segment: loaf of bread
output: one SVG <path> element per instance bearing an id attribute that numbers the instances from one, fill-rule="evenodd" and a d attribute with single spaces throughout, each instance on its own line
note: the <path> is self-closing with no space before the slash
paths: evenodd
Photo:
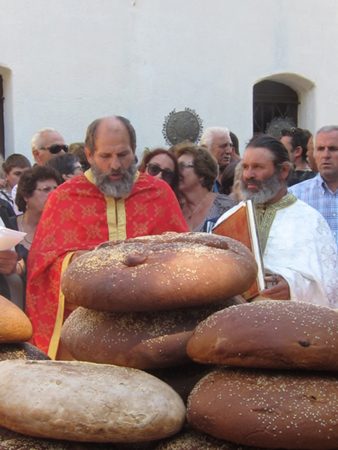
<path id="1" fill-rule="evenodd" d="M 106 243 L 74 260 L 65 272 L 62 281 L 62 288 L 67 302 L 93 309 L 120 312 L 164 310 L 203 305 L 242 293 L 252 284 L 256 277 L 257 271 L 256 263 L 250 251 L 242 244 L 230 238 L 202 233 L 166 233 L 159 236 L 149 236 Z"/>
<path id="2" fill-rule="evenodd" d="M 185 416 L 185 407 L 179 395 L 162 381 L 141 370 L 98 364 L 78 362 L 10 360 L 0 362 L 0 424 L 14 431 L 36 437 L 89 442 L 123 442 L 128 443 L 148 441 L 164 438 L 176 433 L 181 429 Z"/>
<path id="3" fill-rule="evenodd" d="M 31 323 L 29 319 L 21 309 L 13 303 L 4 297 L 0 295 L 0 343 L 4 343 L 19 342 L 29 340 L 32 336 L 32 332 L 33 332 Z"/>
<path id="4" fill-rule="evenodd" d="M 239 444 L 270 448 L 324 450 L 337 450 L 338 436 L 338 377 L 315 374 L 284 372 L 232 369 L 222 368 L 207 375 L 197 383 L 188 399 L 187 418 L 192 427 L 218 438 Z"/>
<path id="5" fill-rule="evenodd" d="M 216 311 L 236 302 L 234 298 L 210 305 L 178 310 L 147 312 L 121 313 L 115 312 L 101 312 L 81 307 L 76 308 L 65 321 L 61 335 L 61 341 L 73 357 L 77 360 L 111 364 L 142 369 L 162 368 L 186 363 L 190 360 L 186 353 L 186 344 L 194 329 L 198 323 Z"/>
<path id="6" fill-rule="evenodd" d="M 225 364 L 231 366 L 259 368 L 304 369 L 338 371 L 338 313 L 329 308 L 295 301 L 285 301 L 265 300 L 231 307 L 215 313 L 199 324 L 187 345 L 187 353 L 194 361 L 212 364 Z"/>
<path id="7" fill-rule="evenodd" d="M 47 354 L 42 351 L 33 345 L 27 342 L 20 343 L 0 344 L 0 361 L 5 360 L 17 359 L 34 360 L 46 360 L 50 359 Z"/>

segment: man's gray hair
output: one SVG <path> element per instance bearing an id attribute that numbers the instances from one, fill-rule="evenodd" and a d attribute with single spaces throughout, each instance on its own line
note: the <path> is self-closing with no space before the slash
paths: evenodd
<path id="1" fill-rule="evenodd" d="M 209 127 L 208 129 L 207 127 L 201 137 L 200 144 L 205 146 L 208 148 L 210 148 L 212 144 L 214 137 L 214 136 L 222 134 L 227 136 L 230 141 L 231 141 L 230 133 L 228 128 L 224 127 Z"/>
<path id="2" fill-rule="evenodd" d="M 58 131 L 52 128 L 45 128 L 41 129 L 34 134 L 31 140 L 31 148 L 32 150 L 36 149 L 40 149 L 42 145 L 41 144 L 41 136 L 46 132 L 57 132 L 58 134 Z"/>
<path id="3" fill-rule="evenodd" d="M 338 132 L 338 125 L 327 125 L 329 126 L 324 126 L 319 129 L 316 133 L 316 134 L 323 133 L 328 133 L 336 131 Z"/>

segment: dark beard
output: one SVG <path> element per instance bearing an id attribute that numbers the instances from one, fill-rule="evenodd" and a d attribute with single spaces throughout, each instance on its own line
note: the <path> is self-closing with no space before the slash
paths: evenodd
<path id="1" fill-rule="evenodd" d="M 129 168 L 125 170 L 115 171 L 111 171 L 111 174 L 117 173 L 122 174 L 121 180 L 113 182 L 109 179 L 110 174 L 104 173 L 94 164 L 91 165 L 91 169 L 93 174 L 94 182 L 100 191 L 105 195 L 109 197 L 119 198 L 127 196 L 131 191 L 134 183 L 134 179 L 137 168 L 136 163 L 133 163 Z"/>
<path id="2" fill-rule="evenodd" d="M 246 188 L 246 184 L 240 179 L 240 189 L 242 196 L 244 200 L 251 200 L 255 204 L 262 204 L 266 203 L 277 195 L 279 191 L 284 184 L 280 180 L 276 172 L 274 175 L 262 182 L 258 181 L 251 180 L 251 183 L 256 185 L 260 190 L 256 192 L 251 191 Z"/>

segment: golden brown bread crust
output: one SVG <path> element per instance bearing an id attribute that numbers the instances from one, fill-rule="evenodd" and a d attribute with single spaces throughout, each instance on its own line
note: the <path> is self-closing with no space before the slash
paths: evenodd
<path id="1" fill-rule="evenodd" d="M 5 360 L 17 359 L 34 360 L 47 360 L 51 359 L 42 351 L 33 345 L 27 342 L 23 342 L 21 343 L 0 344 L 0 361 Z"/>
<path id="2" fill-rule="evenodd" d="M 273 448 L 325 450 L 336 450 L 338 441 L 338 377 L 303 373 L 283 372 L 227 369 L 223 368 L 209 374 L 197 383 L 188 399 L 187 418 L 192 427 L 218 438 L 245 445 Z"/>
<path id="3" fill-rule="evenodd" d="M 141 369 L 149 369 L 167 367 L 186 363 L 190 360 L 186 353 L 186 345 L 188 340 L 197 324 L 214 312 L 236 302 L 235 297 L 214 304 L 187 309 L 164 311 L 127 313 L 101 312 L 81 307 L 76 308 L 66 320 L 62 328 L 61 339 L 62 343 L 76 360 L 119 365 Z"/>
<path id="4" fill-rule="evenodd" d="M 185 417 L 185 406 L 177 393 L 160 380 L 140 370 L 107 365 L 77 362 L 12 360 L 0 362 L 0 424 L 14 431 L 36 437 L 89 442 L 116 442 L 132 443 L 162 439 L 178 432 L 182 427 Z M 18 405 L 20 405 L 20 414 L 18 414 Z"/>
<path id="5" fill-rule="evenodd" d="M 227 308 L 212 315 L 198 325 L 187 345 L 187 353 L 194 361 L 212 364 L 223 364 L 240 367 L 321 370 L 338 371 L 338 314 L 332 309 L 302 302 L 266 300 Z"/>
<path id="6" fill-rule="evenodd" d="M 20 308 L 10 301 L 4 297 L 0 295 L 0 343 L 8 343 L 25 341 L 29 340 L 32 336 L 32 327 L 31 323 L 29 319 L 26 315 Z"/>
<path id="7" fill-rule="evenodd" d="M 203 305 L 242 293 L 252 284 L 256 277 L 257 267 L 251 252 L 242 244 L 230 238 L 202 233 L 166 233 L 159 236 L 150 236 L 107 243 L 81 256 L 72 262 L 63 276 L 62 287 L 67 302 L 93 309 L 119 312 L 164 310 Z"/>

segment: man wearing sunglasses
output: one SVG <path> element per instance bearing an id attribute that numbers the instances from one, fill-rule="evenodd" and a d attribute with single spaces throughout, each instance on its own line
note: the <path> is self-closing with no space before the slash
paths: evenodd
<path id="1" fill-rule="evenodd" d="M 32 153 L 36 164 L 41 165 L 45 165 L 46 162 L 52 158 L 57 155 L 66 153 L 68 151 L 68 147 L 65 143 L 64 139 L 60 133 L 54 129 L 50 128 L 44 128 L 35 133 L 32 139 L 31 143 Z"/>
<path id="2" fill-rule="evenodd" d="M 59 347 L 59 341 L 62 322 L 71 311 L 60 292 L 60 284 L 61 274 L 73 258 L 86 251 L 94 249 L 97 245 L 108 240 L 122 239 L 153 234 L 161 234 L 167 231 L 185 232 L 188 228 L 175 195 L 169 185 L 146 173 L 137 173 L 135 152 L 136 146 L 135 130 L 126 118 L 113 116 L 96 120 L 88 127 L 85 143 L 85 152 L 91 168 L 82 175 L 73 178 L 64 183 L 49 196 L 31 247 L 28 264 L 27 313 L 32 322 L 34 331 L 33 342 L 41 349 L 47 352 L 51 358 L 64 358 Z"/>

